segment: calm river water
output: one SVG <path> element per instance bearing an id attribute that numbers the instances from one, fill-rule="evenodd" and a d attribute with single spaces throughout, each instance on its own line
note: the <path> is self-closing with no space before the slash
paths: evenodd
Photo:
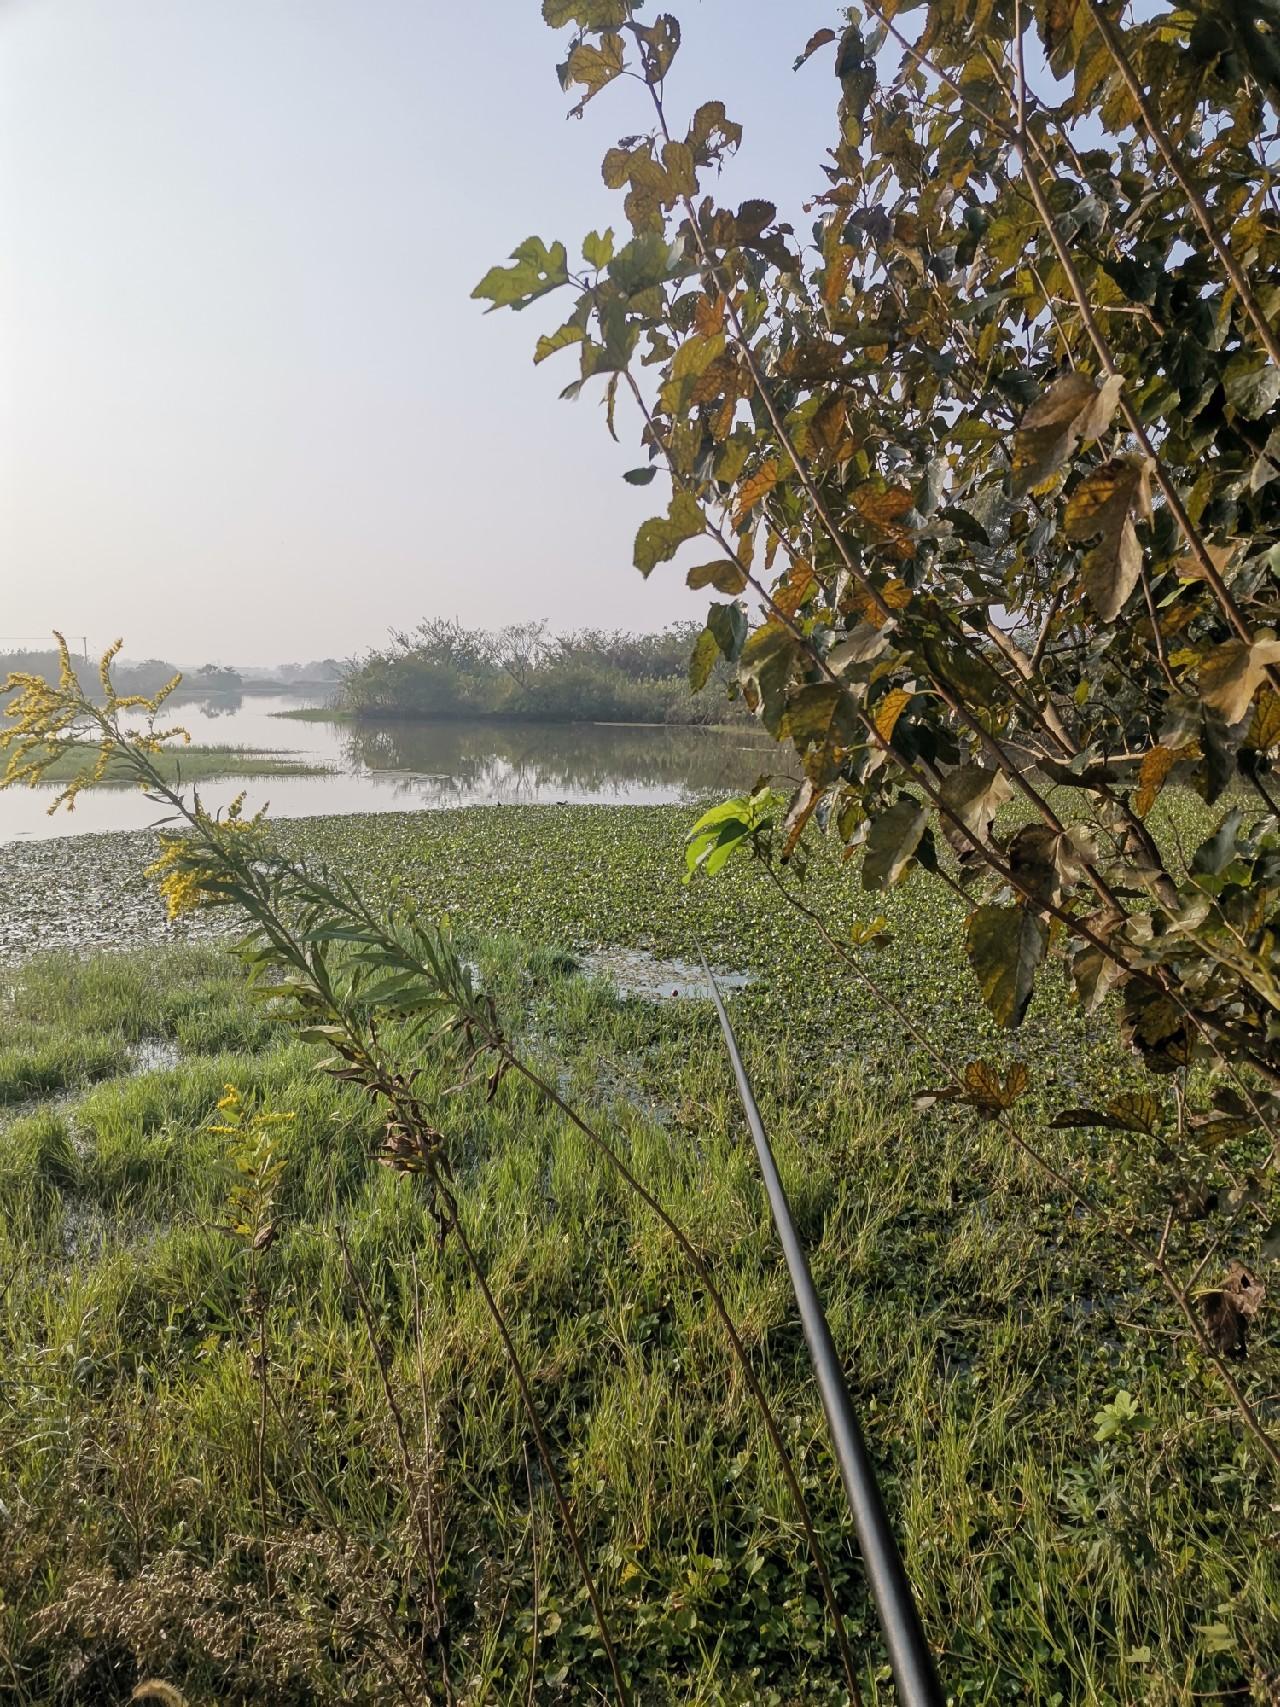
<path id="1" fill-rule="evenodd" d="M 206 779 L 198 786 L 208 808 L 223 807 L 244 789 L 250 806 L 269 804 L 272 815 L 286 817 L 495 804 L 674 804 L 748 787 L 775 749 L 763 747 L 752 729 L 735 732 L 593 724 L 516 724 L 477 722 L 350 724 L 281 718 L 278 713 L 316 702 L 283 695 L 173 702 L 171 721 L 186 726 L 194 743 L 287 752 L 306 762 L 329 767 L 325 775 Z M 115 786 L 81 794 L 73 814 L 46 815 L 56 788 L 0 790 L 0 841 L 146 828 L 156 822 L 160 810 L 136 790 Z"/>

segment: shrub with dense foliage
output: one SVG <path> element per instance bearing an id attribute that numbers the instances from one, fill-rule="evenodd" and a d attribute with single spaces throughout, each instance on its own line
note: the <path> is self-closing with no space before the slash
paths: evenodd
<path id="1" fill-rule="evenodd" d="M 341 704 L 358 716 L 448 718 L 503 716 L 552 721 L 708 723 L 727 717 L 722 695 L 698 695 L 688 678 L 687 659 L 699 625 L 675 623 L 662 632 L 643 634 L 585 629 L 562 635 L 551 635 L 545 622 L 511 625 L 494 632 L 470 629 L 451 619 L 427 619 L 411 632 L 394 632 L 389 646 L 369 652 L 345 676 Z M 729 685 L 732 673 L 722 666 L 722 685 Z"/>

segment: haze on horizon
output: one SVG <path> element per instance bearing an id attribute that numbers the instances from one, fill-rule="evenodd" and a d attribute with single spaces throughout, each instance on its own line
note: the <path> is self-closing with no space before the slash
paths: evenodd
<path id="1" fill-rule="evenodd" d="M 571 355 L 533 368 L 532 343 L 557 311 L 486 315 L 469 294 L 478 277 L 531 232 L 575 246 L 592 226 L 623 225 L 620 203 L 599 181 L 599 156 L 622 133 L 648 127 L 637 84 L 607 91 L 574 123 L 553 74 L 559 39 L 542 24 L 538 0 L 493 0 L 484 8 L 406 0 L 6 0 L 0 29 L 0 648 L 61 625 L 98 647 L 122 633 L 128 654 L 253 663 L 352 654 L 429 614 L 482 626 L 546 616 L 557 629 L 587 624 L 652 629 L 706 608 L 670 564 L 645 583 L 630 564 L 633 534 L 663 488 L 631 489 L 620 474 L 640 460 L 629 421 L 612 444 L 592 395 L 571 406 L 556 395 L 577 371 Z M 831 0 L 704 0 L 679 7 L 686 41 L 667 88 L 673 114 L 718 97 L 745 126 L 744 149 L 719 186 L 724 201 L 766 194 L 806 232 L 801 203 L 819 184 L 818 162 L 835 129 L 831 64 L 813 64 L 790 85 L 790 63 L 814 28 L 835 20 Z"/>

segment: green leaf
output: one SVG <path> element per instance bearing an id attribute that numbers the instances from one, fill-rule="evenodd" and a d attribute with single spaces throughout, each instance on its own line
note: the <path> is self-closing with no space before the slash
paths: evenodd
<path id="1" fill-rule="evenodd" d="M 1033 992 L 1035 974 L 1045 955 L 1048 932 L 1040 919 L 1023 906 L 986 904 L 975 909 L 966 923 L 965 948 L 987 1007 L 1000 1024 L 1012 1029 L 1022 1023 Z"/>
<path id="2" fill-rule="evenodd" d="M 536 366 L 553 354 L 563 349 L 582 342 L 585 336 L 584 326 L 571 319 L 551 334 L 540 336 L 535 347 L 534 360 Z"/>
<path id="3" fill-rule="evenodd" d="M 682 32 L 678 21 L 672 14 L 660 14 L 651 25 L 633 24 L 634 33 L 640 45 L 645 79 L 650 84 L 660 83 L 667 73 L 679 47 Z"/>
<path id="4" fill-rule="evenodd" d="M 737 602 L 728 604 L 713 604 L 708 611 L 707 627 L 715 638 L 720 650 L 728 661 L 734 662 L 740 657 L 747 632 L 747 620 L 745 612 Z"/>
<path id="5" fill-rule="evenodd" d="M 710 628 L 704 627 L 696 639 L 689 663 L 688 678 L 691 691 L 696 694 L 704 687 L 720 654 L 720 648 L 715 635 Z"/>
<path id="6" fill-rule="evenodd" d="M 1012 797 L 1013 787 L 1001 772 L 974 765 L 965 765 L 945 777 L 939 792 L 941 799 L 964 828 L 981 840 L 987 840 L 996 811 Z M 955 824 L 944 818 L 944 832 L 955 851 L 962 854 L 971 850 L 972 845 Z"/>
<path id="7" fill-rule="evenodd" d="M 1131 1393 L 1125 1389 L 1120 1389 L 1112 1403 L 1099 1410 L 1094 1417 L 1096 1428 L 1094 1440 L 1101 1443 L 1122 1432 L 1150 1427 L 1149 1420 L 1143 1417 Z"/>
<path id="8" fill-rule="evenodd" d="M 633 296 L 688 270 L 682 245 L 672 244 L 659 232 L 644 232 L 630 241 L 608 263 L 608 277 L 625 296 Z"/>
<path id="9" fill-rule="evenodd" d="M 529 237 L 512 252 L 513 265 L 508 267 L 494 266 L 471 292 L 472 299 L 490 299 L 491 307 L 487 312 L 500 307 L 510 307 L 519 311 L 535 300 L 566 283 L 568 279 L 567 254 L 564 245 L 558 242 L 548 248 L 538 237 Z"/>
<path id="10" fill-rule="evenodd" d="M 699 868 L 714 876 L 724 865 L 733 852 L 748 845 L 755 834 L 769 825 L 783 803 L 781 797 L 769 788 L 758 788 L 751 795 L 734 797 L 712 808 L 693 826 L 686 839 L 686 884 Z"/>
<path id="11" fill-rule="evenodd" d="M 740 676 L 753 685 L 759 696 L 761 720 L 772 735 L 779 735 L 791 672 L 798 650 L 798 642 L 788 629 L 779 623 L 771 621 L 754 631 L 742 647 L 739 670 Z"/>
<path id="12" fill-rule="evenodd" d="M 1254 420 L 1267 413 L 1280 398 L 1280 372 L 1261 351 L 1256 352 L 1245 350 L 1232 357 L 1224 370 L 1223 383 L 1227 403 L 1234 412 L 1249 420 Z"/>
<path id="13" fill-rule="evenodd" d="M 651 519 L 643 523 L 637 533 L 634 550 L 634 564 L 646 578 L 658 563 L 670 560 L 685 541 L 702 533 L 704 525 L 702 512 L 695 498 L 684 489 L 673 493 L 667 516 Z"/>
<path id="14" fill-rule="evenodd" d="M 1243 809 L 1237 806 L 1226 814 L 1214 834 L 1201 843 L 1192 859 L 1190 869 L 1193 876 L 1218 876 L 1234 858 L 1238 833 L 1243 819 Z"/>
<path id="15" fill-rule="evenodd" d="M 650 465 L 625 471 L 622 477 L 628 483 L 635 486 L 645 486 L 652 482 L 658 472 L 657 465 Z"/>
<path id="16" fill-rule="evenodd" d="M 782 723 L 782 734 L 793 741 L 799 751 L 826 741 L 832 735 L 832 726 L 847 698 L 846 691 L 837 684 L 822 682 L 805 684 L 792 693 L 788 700 Z"/>
<path id="17" fill-rule="evenodd" d="M 592 231 L 584 240 L 582 246 L 583 259 L 595 269 L 602 269 L 608 265 L 614 253 L 614 233 L 609 227 L 602 235 Z"/>
<path id="18" fill-rule="evenodd" d="M 879 890 L 892 888 L 901 880 L 920 843 L 927 822 L 928 812 L 917 801 L 908 797 L 901 799 L 871 822 L 862 871 L 863 889 Z"/>
<path id="19" fill-rule="evenodd" d="M 687 139 L 698 165 L 711 165 L 739 146 L 743 135 L 741 125 L 727 119 L 724 103 L 720 101 L 711 101 L 700 106 L 695 113 Z"/>

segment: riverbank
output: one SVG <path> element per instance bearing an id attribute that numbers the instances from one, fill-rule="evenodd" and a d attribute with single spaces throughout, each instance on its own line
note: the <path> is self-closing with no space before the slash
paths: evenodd
<path id="1" fill-rule="evenodd" d="M 995 1035 L 974 1013 L 936 885 L 867 897 L 849 866 L 815 859 L 803 895 L 842 928 L 883 910 L 895 937 L 873 968 L 948 1053 L 1027 1062 L 1035 1082 L 1027 1129 L 1101 1200 L 1104 1222 L 1089 1222 L 992 1127 L 945 1105 L 911 1111 L 930 1070 L 749 866 L 687 888 L 680 881 L 685 809 L 582 807 L 390 815 L 281 824 L 286 846 L 357 873 L 371 894 L 448 913 L 520 1046 L 607 1131 L 711 1259 L 802 1467 L 871 1702 L 888 1700 L 874 1627 L 725 1060 L 706 1002 L 629 999 L 583 966 L 601 944 L 685 959 L 700 940 L 715 962 L 753 973 L 732 1012 L 954 1700 L 1174 1702 L 1247 1690 L 1280 1644 L 1280 1573 L 1272 1486 L 1208 1376 L 1105 1220 L 1128 1216 L 1123 1139 L 1045 1132 L 1036 1115 L 1131 1081 L 1132 1068 L 1054 986 L 1038 995 L 1023 1033 Z M 529 1442 L 494 1328 L 452 1242 L 441 1248 L 411 1185 L 372 1164 L 380 1133 L 367 1103 L 315 1070 L 319 1052 L 282 1034 L 216 941 L 217 914 L 169 927 L 142 873 L 154 844 L 134 835 L 10 848 L 0 878 L 0 919 L 28 907 L 6 980 L 0 1123 L 0 1381 L 0 1499 L 14 1517 L 0 1568 L 0 1629 L 23 1707 L 93 1687 L 115 1702 L 144 1674 L 168 1677 L 195 1699 L 371 1702 L 413 1685 L 426 1607 L 439 1607 L 459 1699 L 523 1700 L 532 1658 L 536 1698 L 577 1702 L 606 1679 L 589 1614 Z M 839 1666 L 784 1486 L 705 1304 L 666 1238 L 564 1121 L 513 1081 L 451 1094 L 458 1064 L 429 1049 L 418 1088 L 447 1131 L 462 1210 L 531 1377 L 637 1697 L 648 1704 L 837 1702 Z M 223 1229 L 235 1174 L 214 1107 L 228 1082 L 292 1119 L 272 1140 L 283 1163 L 273 1237 L 261 1264 Z M 266 1296 L 270 1378 L 260 1481 L 253 1283 Z M 1260 1400 L 1280 1386 L 1275 1331 L 1263 1323 L 1241 1377 Z M 378 1368 L 385 1359 L 412 1457 L 407 1476 Z M 427 1555 L 415 1515 L 426 1501 L 436 1541 Z M 35 945 L 77 950 L 16 964 Z M 352 1272 L 377 1324 L 372 1345 Z"/>

